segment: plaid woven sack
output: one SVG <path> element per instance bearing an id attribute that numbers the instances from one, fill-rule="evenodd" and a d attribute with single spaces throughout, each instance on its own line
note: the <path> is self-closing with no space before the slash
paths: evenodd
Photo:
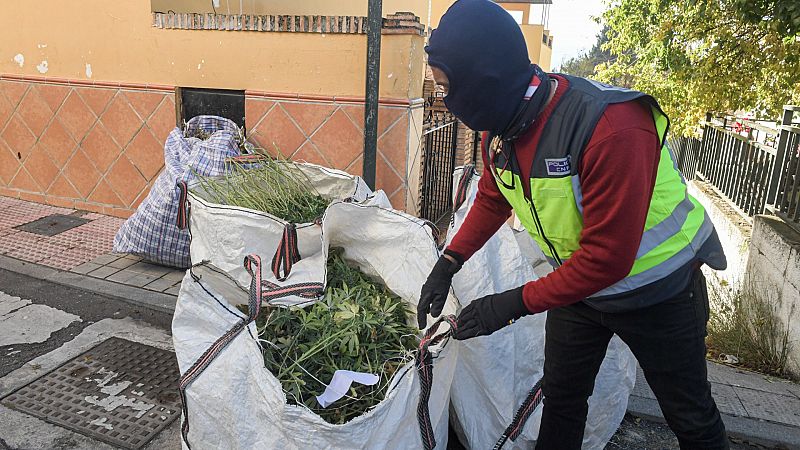
<path id="1" fill-rule="evenodd" d="M 164 149 L 165 167 L 154 184 L 149 194 L 136 211 L 122 226 L 115 236 L 113 250 L 118 253 L 129 253 L 158 264 L 180 268 L 187 268 L 191 265 L 189 249 L 190 236 L 188 230 L 181 230 L 175 224 L 179 203 L 179 194 L 175 184 L 181 181 L 189 182 L 195 179 L 197 174 L 204 176 L 215 176 L 224 173 L 226 159 L 241 154 L 236 140 L 239 130 L 235 123 L 225 118 L 214 116 L 196 116 L 186 124 L 186 133 L 176 126 L 167 138 Z M 210 135 L 207 139 L 186 136 L 196 135 L 198 130 Z"/>

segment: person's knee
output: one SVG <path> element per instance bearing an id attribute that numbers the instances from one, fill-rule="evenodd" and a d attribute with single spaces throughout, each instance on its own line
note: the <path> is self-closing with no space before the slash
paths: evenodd
<path id="1" fill-rule="evenodd" d="M 542 385 L 542 391 L 545 398 L 552 398 L 563 404 L 585 403 L 591 395 L 594 389 L 594 377 L 582 379 L 571 377 L 560 377 L 558 378 L 545 376 Z"/>
<path id="2" fill-rule="evenodd" d="M 542 391 L 544 397 L 544 401 L 547 407 L 560 411 L 567 411 L 578 413 L 588 410 L 588 399 L 591 394 L 591 389 L 587 391 L 576 386 L 557 383 L 547 383 L 546 380 L 543 384 Z"/>

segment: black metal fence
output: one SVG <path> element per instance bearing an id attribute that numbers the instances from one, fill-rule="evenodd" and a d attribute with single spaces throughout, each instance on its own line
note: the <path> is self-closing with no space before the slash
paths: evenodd
<path id="1" fill-rule="evenodd" d="M 745 119 L 707 117 L 704 125 L 702 139 L 691 137 L 678 137 L 670 140 L 670 146 L 675 154 L 679 168 L 686 179 L 691 180 L 698 176 L 715 187 L 740 209 L 749 216 L 769 212 L 775 212 L 789 220 L 800 223 L 800 133 L 800 125 L 793 122 L 794 114 L 800 110 L 798 106 L 785 106 L 782 124 L 775 128 Z"/>
<path id="2" fill-rule="evenodd" d="M 775 205 L 776 213 L 786 219 L 800 224 L 800 124 L 792 123 L 793 114 L 800 111 L 800 106 L 785 108 L 778 142 L 777 159 L 783 162 L 774 181 Z"/>
<path id="3" fill-rule="evenodd" d="M 669 145 L 676 157 L 679 170 L 688 181 L 694 180 L 696 175 L 699 151 L 702 143 L 699 139 L 692 137 L 687 137 L 682 136 L 670 138 Z"/>
<path id="4" fill-rule="evenodd" d="M 749 215 L 762 214 L 765 210 L 768 197 L 767 193 L 773 174 L 776 150 L 722 126 L 707 124 L 701 151 L 704 156 L 701 160 L 698 170 L 706 180 L 715 186 L 743 211 Z"/>
<path id="5" fill-rule="evenodd" d="M 424 143 L 422 180 L 421 191 L 421 205 L 420 216 L 434 223 L 439 224 L 449 217 L 452 207 L 453 172 L 455 168 L 458 134 L 458 121 L 450 113 L 432 114 L 426 121 L 423 136 Z"/>

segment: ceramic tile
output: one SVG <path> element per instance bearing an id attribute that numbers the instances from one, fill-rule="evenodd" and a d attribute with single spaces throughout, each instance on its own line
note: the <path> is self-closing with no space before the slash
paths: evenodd
<path id="1" fill-rule="evenodd" d="M 123 156 L 117 160 L 106 175 L 105 179 L 111 187 L 123 201 L 125 205 L 129 205 L 135 200 L 146 184 L 146 181 L 128 158 Z"/>
<path id="2" fill-rule="evenodd" d="M 147 120 L 152 114 L 165 97 L 166 94 L 146 91 L 127 91 L 123 94 L 129 101 L 134 110 L 142 120 Z"/>
<path id="3" fill-rule="evenodd" d="M 300 161 L 307 162 L 324 166 L 330 166 L 330 164 L 319 152 L 310 141 L 305 142 L 291 158 L 295 161 Z"/>
<path id="4" fill-rule="evenodd" d="M 52 116 L 52 112 L 49 106 L 40 96 L 37 89 L 32 88 L 18 106 L 17 111 L 23 121 L 36 137 L 41 135 Z"/>
<path id="5" fill-rule="evenodd" d="M 311 138 L 319 151 L 330 161 L 334 168 L 341 169 L 345 168 L 363 152 L 363 135 L 350 120 L 343 111 L 338 110 L 320 128 Z"/>
<path id="6" fill-rule="evenodd" d="M 20 153 L 24 162 L 29 151 L 36 141 L 36 137 L 31 132 L 18 114 L 14 114 L 9 120 L 7 125 L 0 135 L 14 154 Z"/>
<path id="7" fill-rule="evenodd" d="M 36 88 L 39 94 L 48 105 L 51 111 L 55 112 L 59 109 L 71 89 L 70 87 L 56 84 L 39 84 Z"/>
<path id="8" fill-rule="evenodd" d="M 74 187 L 78 190 L 81 198 L 87 198 L 99 181 L 100 174 L 83 151 L 79 149 L 75 153 L 66 166 L 63 173 Z"/>
<path id="9" fill-rule="evenodd" d="M 245 122 L 246 128 L 249 132 L 255 128 L 263 118 L 268 110 L 273 106 L 275 102 L 268 100 L 256 98 L 248 98 L 245 99 Z"/>
<path id="10" fill-rule="evenodd" d="M 25 167 L 21 167 L 18 171 L 14 178 L 13 178 L 9 184 L 9 186 L 20 190 L 32 192 L 37 192 L 39 188 L 33 179 L 27 171 Z"/>
<path id="11" fill-rule="evenodd" d="M 164 151 L 162 146 L 147 127 L 143 127 L 126 149 L 125 154 L 145 178 L 148 181 L 152 180 L 159 172 L 164 165 Z"/>
<path id="12" fill-rule="evenodd" d="M 0 130 L 3 129 L 13 113 L 14 109 L 14 105 L 11 104 L 4 96 L 0 95 Z"/>
<path id="13" fill-rule="evenodd" d="M 80 142 L 87 133 L 96 120 L 96 116 L 77 93 L 73 91 L 68 96 L 61 108 L 57 113 L 57 117 L 70 133 L 72 137 L 76 142 Z"/>
<path id="14" fill-rule="evenodd" d="M 119 157 L 121 150 L 117 143 L 113 140 L 103 124 L 98 122 L 92 129 L 82 142 L 81 147 L 84 152 L 94 165 L 101 173 L 105 173 L 113 162 Z"/>
<path id="15" fill-rule="evenodd" d="M 53 161 L 61 168 L 66 163 L 74 152 L 77 145 L 75 141 L 64 126 L 59 118 L 55 118 L 41 136 L 39 143 L 46 151 Z"/>
<path id="16" fill-rule="evenodd" d="M 0 137 L 0 181 L 4 184 L 9 184 L 18 171 L 21 164 L 16 156 L 5 142 Z"/>
<path id="17" fill-rule="evenodd" d="M 165 99 L 147 121 L 147 125 L 152 131 L 155 137 L 162 143 L 166 140 L 171 131 L 176 128 L 176 120 L 175 105 L 172 96 L 168 96 Z"/>
<path id="18" fill-rule="evenodd" d="M 47 155 L 42 146 L 36 144 L 33 149 L 25 164 L 26 169 L 39 187 L 39 192 L 46 192 L 61 170 L 56 166 Z"/>
<path id="19" fill-rule="evenodd" d="M 110 101 L 118 90 L 92 87 L 76 87 L 75 90 L 98 118 L 102 115 Z"/>
<path id="20" fill-rule="evenodd" d="M 4 81 L 0 81 L 0 90 L 11 103 L 16 106 L 20 102 L 27 91 L 30 83 L 26 82 L 8 81 L 2 80 Z"/>
<path id="21" fill-rule="evenodd" d="M 328 104 L 282 102 L 281 105 L 286 113 L 287 113 L 307 136 L 312 135 L 326 119 L 332 115 L 336 108 L 336 105 Z"/>
<path id="22" fill-rule="evenodd" d="M 276 105 L 266 116 L 254 130 L 251 130 L 250 139 L 258 146 L 272 152 L 278 150 L 283 157 L 287 157 L 295 152 L 303 143 L 306 139 L 302 132 L 297 128 L 283 109 Z"/>
<path id="23" fill-rule="evenodd" d="M 127 146 L 136 133 L 141 127 L 143 122 L 136 114 L 126 98 L 122 95 L 117 95 L 111 102 L 103 115 L 101 116 L 100 121 L 105 127 L 111 136 L 119 146 L 123 148 Z"/>

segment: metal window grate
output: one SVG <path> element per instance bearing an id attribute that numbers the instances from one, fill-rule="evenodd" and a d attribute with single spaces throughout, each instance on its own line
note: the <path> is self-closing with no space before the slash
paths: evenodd
<path id="1" fill-rule="evenodd" d="M 174 353 L 120 338 L 111 338 L 26 385 L 12 392 L 0 401 L 4 405 L 107 443 L 128 449 L 140 449 L 181 414 L 177 384 L 179 373 Z"/>
<path id="2" fill-rule="evenodd" d="M 443 94 L 433 91 L 426 101 L 425 108 L 425 117 L 423 125 L 423 143 L 421 163 L 420 207 L 419 216 L 440 226 L 448 222 L 452 211 L 452 189 L 453 173 L 456 163 L 456 153 L 458 149 L 458 132 L 459 122 L 446 108 L 443 101 Z"/>
<path id="3" fill-rule="evenodd" d="M 448 113 L 446 118 L 441 122 L 433 121 L 426 125 L 430 127 L 423 133 L 424 143 L 423 170 L 421 200 L 421 217 L 439 225 L 448 220 L 452 210 L 452 193 L 453 177 L 458 139 L 458 121 Z"/>

